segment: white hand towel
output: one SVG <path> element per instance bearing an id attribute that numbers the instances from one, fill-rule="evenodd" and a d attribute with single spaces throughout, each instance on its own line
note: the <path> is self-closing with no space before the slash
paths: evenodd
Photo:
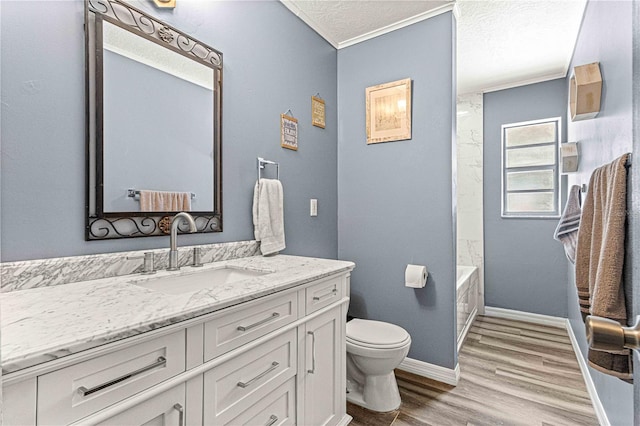
<path id="1" fill-rule="evenodd" d="M 566 256 L 571 262 L 575 264 L 576 251 L 578 231 L 580 223 L 581 214 L 580 199 L 580 187 L 574 184 L 570 190 L 566 204 L 560 220 L 554 233 L 554 238 L 563 244 Z"/>
<path id="2" fill-rule="evenodd" d="M 285 248 L 284 222 L 283 211 L 283 189 L 279 180 L 269 179 L 261 179 L 256 182 L 254 190 L 253 209 L 253 219 L 255 239 L 260 242 L 260 248 L 263 255 L 268 255 L 277 253 Z"/>

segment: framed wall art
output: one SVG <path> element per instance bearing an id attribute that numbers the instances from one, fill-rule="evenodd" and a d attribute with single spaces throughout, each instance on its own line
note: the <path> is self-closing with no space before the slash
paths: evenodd
<path id="1" fill-rule="evenodd" d="M 325 101 L 319 97 L 315 96 L 312 96 L 312 125 L 321 128 L 325 129 L 325 116 L 326 118 L 325 109 Z"/>
<path id="2" fill-rule="evenodd" d="M 405 79 L 366 88 L 366 122 L 367 144 L 411 139 L 411 79 Z"/>
<path id="3" fill-rule="evenodd" d="M 291 116 L 285 114 L 281 114 L 281 147 L 297 151 L 298 149 L 298 120 Z"/>

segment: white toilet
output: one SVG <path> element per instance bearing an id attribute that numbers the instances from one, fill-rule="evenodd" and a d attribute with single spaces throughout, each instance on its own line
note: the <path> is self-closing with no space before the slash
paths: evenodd
<path id="1" fill-rule="evenodd" d="M 399 408 L 401 401 L 394 370 L 408 354 L 411 343 L 411 338 L 407 331 L 396 325 L 378 321 L 358 319 L 353 319 L 346 324 L 347 370 L 347 400 L 352 403 L 376 412 L 387 412 Z"/>

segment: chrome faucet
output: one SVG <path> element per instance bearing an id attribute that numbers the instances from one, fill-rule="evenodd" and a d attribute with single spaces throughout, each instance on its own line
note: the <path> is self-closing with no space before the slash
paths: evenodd
<path id="1" fill-rule="evenodd" d="M 168 270 L 171 271 L 179 270 L 180 268 L 178 262 L 177 235 L 178 227 L 182 219 L 186 220 L 189 226 L 189 232 L 192 233 L 197 231 L 197 227 L 193 218 L 189 213 L 184 212 L 180 212 L 173 217 L 171 222 L 170 233 L 170 242 L 169 263 Z"/>

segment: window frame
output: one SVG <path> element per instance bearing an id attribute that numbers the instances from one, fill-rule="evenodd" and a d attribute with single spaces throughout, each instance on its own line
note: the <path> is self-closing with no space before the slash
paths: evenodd
<path id="1" fill-rule="evenodd" d="M 561 182 L 560 159 L 560 152 L 562 129 L 562 117 L 552 117 L 543 119 L 503 124 L 501 127 L 501 217 L 508 219 L 558 219 L 561 214 Z M 533 211 L 520 213 L 506 211 L 507 199 L 507 195 L 511 193 L 522 193 L 551 192 L 548 190 L 530 190 L 508 191 L 506 187 L 506 182 L 507 172 L 522 171 L 522 172 L 533 171 L 542 171 L 545 170 L 553 170 L 554 182 L 553 195 L 554 193 L 554 212 L 537 212 Z M 506 129 L 541 124 L 545 123 L 556 123 L 556 130 L 555 141 L 547 143 L 520 145 L 513 147 L 506 148 Z M 506 155 L 508 150 L 536 147 L 550 146 L 555 145 L 555 160 L 553 165 L 537 166 L 516 167 L 506 168 Z"/>

